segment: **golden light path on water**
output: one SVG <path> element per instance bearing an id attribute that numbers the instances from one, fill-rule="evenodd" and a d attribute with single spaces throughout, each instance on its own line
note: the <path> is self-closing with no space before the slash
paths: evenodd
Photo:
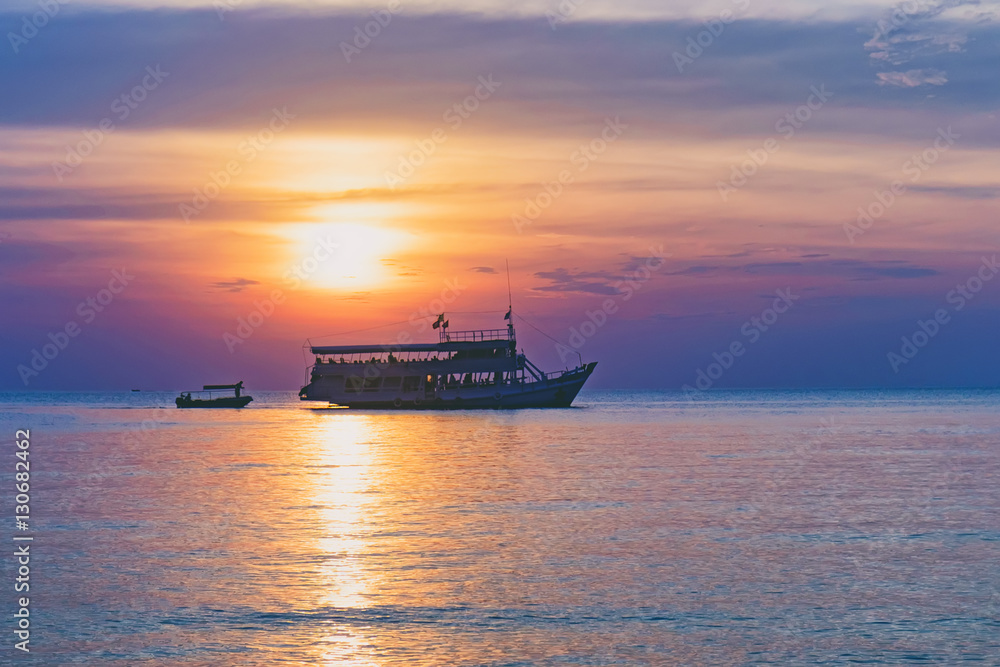
<path id="1" fill-rule="evenodd" d="M 367 595 L 373 593 L 373 580 L 362 564 L 362 557 L 369 552 L 372 526 L 369 517 L 371 506 L 369 491 L 373 483 L 374 459 L 372 444 L 374 429 L 370 417 L 342 413 L 333 418 L 321 419 L 315 426 L 316 465 L 320 467 L 321 473 L 313 490 L 312 505 L 318 507 L 321 534 L 316 545 L 324 559 L 320 569 L 320 596 L 317 606 L 334 609 L 358 609 L 370 606 Z M 365 656 L 365 646 L 372 646 L 371 640 L 359 633 L 357 627 L 345 626 L 335 628 L 320 640 L 324 648 L 321 658 L 323 664 L 367 667 L 379 664 L 374 658 Z"/>

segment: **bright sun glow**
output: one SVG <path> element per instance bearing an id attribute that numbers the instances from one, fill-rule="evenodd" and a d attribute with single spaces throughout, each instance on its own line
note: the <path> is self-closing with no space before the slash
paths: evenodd
<path id="1" fill-rule="evenodd" d="M 340 289 L 361 289 L 377 286 L 390 280 L 392 276 L 391 266 L 387 265 L 393 254 L 411 245 L 412 235 L 402 231 L 374 224 L 364 224 L 356 222 L 329 222 L 321 223 L 289 225 L 282 228 L 281 234 L 295 241 L 292 269 L 293 274 L 310 286 Z M 358 215 L 354 219 L 367 217 Z"/>

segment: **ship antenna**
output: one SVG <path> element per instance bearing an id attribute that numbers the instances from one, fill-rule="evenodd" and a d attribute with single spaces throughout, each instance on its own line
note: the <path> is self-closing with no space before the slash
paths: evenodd
<path id="1" fill-rule="evenodd" d="M 508 287 L 508 303 L 509 307 L 507 312 L 506 319 L 508 319 L 508 325 L 509 331 L 512 335 L 513 339 L 514 328 L 514 324 L 512 308 L 512 304 L 511 287 L 509 265 L 509 260 L 505 258 L 505 263 Z"/>
<path id="2" fill-rule="evenodd" d="M 508 290 L 508 296 L 509 308 L 512 308 L 511 285 L 510 279 L 509 264 L 509 260 L 505 259 L 506 272 L 507 276 Z"/>

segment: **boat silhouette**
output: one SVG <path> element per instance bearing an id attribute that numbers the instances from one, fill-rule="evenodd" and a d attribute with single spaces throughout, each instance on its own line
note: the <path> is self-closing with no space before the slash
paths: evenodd
<path id="1" fill-rule="evenodd" d="M 439 330 L 439 342 L 383 345 L 309 346 L 316 361 L 311 367 L 308 383 L 299 392 L 300 400 L 323 401 L 352 408 L 377 409 L 497 409 L 569 407 L 598 362 L 592 362 L 559 372 L 544 373 L 517 350 L 512 311 L 507 310 L 507 329 L 477 330 L 449 332 L 444 315 L 439 315 L 433 327 Z"/>
<path id="2" fill-rule="evenodd" d="M 243 388 L 243 380 L 235 384 L 223 385 L 203 385 L 203 391 L 185 392 L 175 399 L 176 407 L 181 408 L 243 408 L 253 400 L 252 396 L 246 395 L 241 395 Z M 219 391 L 234 391 L 234 396 L 214 396 L 213 393 Z M 191 397 L 195 393 L 198 397 Z"/>

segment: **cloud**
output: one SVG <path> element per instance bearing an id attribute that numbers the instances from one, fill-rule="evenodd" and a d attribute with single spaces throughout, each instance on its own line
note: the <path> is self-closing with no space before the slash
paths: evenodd
<path id="1" fill-rule="evenodd" d="M 912 62 L 933 59 L 951 65 L 958 62 L 953 56 L 962 53 L 970 41 L 970 32 L 978 25 L 995 18 L 995 6 L 993 16 L 977 11 L 985 4 L 977 0 L 940 0 L 928 2 L 897 3 L 878 20 L 872 38 L 864 45 L 873 64 L 897 66 Z M 943 85 L 949 82 L 945 70 L 933 68 L 914 69 L 877 72 L 877 83 L 881 86 L 893 86 L 910 88 L 926 85 Z"/>
<path id="2" fill-rule="evenodd" d="M 583 271 L 560 268 L 550 271 L 537 272 L 534 276 L 551 281 L 550 285 L 532 288 L 537 291 L 572 292 L 611 295 L 620 294 L 618 283 L 635 277 L 639 267 L 660 267 L 664 258 L 672 255 L 643 257 L 622 253 L 627 259 L 618 268 L 619 273 L 604 271 Z M 651 275 L 647 272 L 646 279 Z"/>
<path id="3" fill-rule="evenodd" d="M 469 270 L 476 272 L 490 274 L 495 274 L 498 272 L 494 268 L 487 266 L 477 266 L 472 268 Z"/>
<path id="4" fill-rule="evenodd" d="M 536 272 L 535 276 L 552 282 L 548 285 L 532 288 L 536 291 L 549 292 L 571 292 L 610 295 L 619 295 L 619 289 L 608 284 L 620 278 L 603 272 L 574 272 L 565 268 L 558 268 L 552 271 Z"/>
<path id="5" fill-rule="evenodd" d="M 940 70 L 928 69 L 921 69 L 917 70 L 909 70 L 905 72 L 892 71 L 890 72 L 879 72 L 877 75 L 879 85 L 888 85 L 906 88 L 917 87 L 923 85 L 943 85 L 947 83 L 948 79 L 946 73 Z"/>
<path id="6" fill-rule="evenodd" d="M 675 271 L 670 271 L 664 273 L 667 275 L 702 275 L 714 273 L 723 268 L 719 266 L 703 265 L 695 265 Z"/>
<path id="7" fill-rule="evenodd" d="M 676 20 L 700 23 L 726 6 L 734 8 L 740 17 L 751 18 L 771 17 L 778 15 L 805 22 L 816 22 L 866 17 L 885 7 L 885 0 L 854 0 L 850 2 L 818 3 L 813 0 L 754 0 L 750 2 L 724 2 L 714 8 L 693 0 L 662 2 L 647 0 L 574 0 L 560 4 L 551 0 L 525 0 L 515 3 L 504 0 L 409 0 L 405 5 L 406 14 L 428 14 L 469 13 L 497 19 L 517 17 L 525 18 L 547 31 L 551 31 L 550 21 L 555 19 L 559 32 L 572 23 L 600 21 L 610 21 L 623 23 L 639 21 Z M 247 13 L 268 9 L 273 12 L 308 10 L 318 16 L 328 13 L 352 12 L 365 17 L 376 3 L 366 0 L 215 0 L 80 0 L 89 7 L 115 11 L 130 7 L 143 8 L 166 8 L 179 5 L 213 7 L 212 18 L 223 17 L 226 22 Z M 5 9 L 14 13 L 29 13 L 38 10 L 38 0 L 4 0 Z"/>
<path id="8" fill-rule="evenodd" d="M 491 73 L 504 84 L 489 104 L 492 111 L 476 114 L 476 132 L 577 135 L 583 124 L 628 109 L 629 117 L 648 131 L 682 122 L 714 128 L 720 123 L 698 123 L 709 110 L 723 115 L 730 132 L 758 132 L 774 123 L 776 113 L 804 101 L 811 85 L 826 84 L 842 110 L 885 103 L 885 96 L 873 87 L 869 53 L 857 43 L 859 31 L 872 29 L 870 21 L 808 23 L 757 19 L 740 20 L 738 30 L 729 30 L 681 76 L 672 65 L 673 52 L 683 49 L 700 24 L 674 19 L 639 23 L 594 20 L 562 24 L 555 36 L 544 19 L 476 16 L 467 14 L 401 15 L 350 64 L 337 48 L 367 14 L 310 14 L 249 9 L 228 15 L 221 24 L 213 10 L 83 11 L 59 16 L 58 40 L 43 34 L 21 58 L 0 60 L 5 95 L 19 104 L 0 105 L 0 124 L 92 129 L 109 116 L 119 131 L 152 128 L 194 128 L 257 129 L 273 107 L 286 105 L 296 115 L 296 130 L 426 132 L 440 122 L 444 108 L 468 95 L 478 76 Z M 940 85 L 942 71 L 974 71 L 979 85 L 958 87 L 947 101 L 954 109 L 1000 101 L 995 62 L 1000 46 L 996 24 L 956 27 L 940 18 L 918 43 L 929 45 L 919 68 L 883 71 L 886 86 L 912 83 Z M 128 118 L 120 120 L 110 106 L 142 80 L 145 66 L 159 64 L 170 76 Z M 967 53 L 957 35 L 967 36 L 977 48 Z M 853 123 L 862 128 L 871 116 L 859 113 Z"/>
<path id="9" fill-rule="evenodd" d="M 849 259 L 823 259 L 830 256 L 824 252 L 805 256 L 815 261 L 783 261 L 756 263 L 741 265 L 693 265 L 671 271 L 663 271 L 663 275 L 700 277 L 712 279 L 731 275 L 735 280 L 745 280 L 734 276 L 741 274 L 750 274 L 756 276 L 808 277 L 831 277 L 850 282 L 889 279 L 917 279 L 940 275 L 939 271 L 935 268 L 914 265 L 904 260 L 885 260 L 869 261 Z M 615 295 L 620 292 L 615 283 L 622 277 L 605 271 L 586 271 L 558 268 L 553 270 L 534 273 L 536 277 L 546 280 L 551 284 L 533 288 L 537 292 L 555 292 L 601 294 Z"/>
<path id="10" fill-rule="evenodd" d="M 802 273 L 807 265 L 800 262 L 772 262 L 768 263 L 758 263 L 748 264 L 743 267 L 743 272 L 754 274 L 773 274 Z"/>
<path id="11" fill-rule="evenodd" d="M 1000 186 L 954 185 L 910 185 L 910 191 L 938 194 L 962 199 L 977 200 L 984 200 L 1000 198 Z"/>
<path id="12" fill-rule="evenodd" d="M 900 64 L 927 53 L 958 52 L 967 39 L 963 26 L 968 25 L 969 21 L 957 21 L 956 7 L 981 5 L 979 0 L 939 0 L 931 2 L 908 1 L 904 3 L 897 3 L 877 20 L 872 38 L 865 44 L 873 59 Z"/>
<path id="13" fill-rule="evenodd" d="M 909 265 L 905 260 L 892 260 L 870 261 L 843 259 L 835 259 L 809 262 L 777 262 L 748 264 L 742 267 L 742 272 L 757 275 L 835 276 L 854 281 L 861 280 L 876 280 L 880 278 L 890 278 L 907 279 L 928 277 L 940 274 L 936 269 Z"/>
<path id="14" fill-rule="evenodd" d="M 686 314 L 656 313 L 649 316 L 649 320 L 664 322 L 680 322 L 703 319 L 710 319 L 739 316 L 740 314 L 735 311 L 729 310 L 716 311 Z M 774 295 L 770 293 L 769 297 L 773 299 Z"/>
<path id="15" fill-rule="evenodd" d="M 858 267 L 860 272 L 874 276 L 881 276 L 885 277 L 906 279 L 911 278 L 920 278 L 938 275 L 938 271 L 930 268 L 920 267 Z M 856 278 L 856 280 L 861 279 L 865 278 Z"/>
<path id="16" fill-rule="evenodd" d="M 242 278 L 237 278 L 232 281 L 222 281 L 210 284 L 214 287 L 231 292 L 238 292 L 242 291 L 248 286 L 260 284 L 259 281 Z"/>
<path id="17" fill-rule="evenodd" d="M 13 276 L 27 270 L 36 271 L 43 267 L 51 267 L 68 261 L 76 257 L 76 253 L 61 245 L 18 239 L 7 232 L 0 232 L 0 274 L 10 272 Z"/>

